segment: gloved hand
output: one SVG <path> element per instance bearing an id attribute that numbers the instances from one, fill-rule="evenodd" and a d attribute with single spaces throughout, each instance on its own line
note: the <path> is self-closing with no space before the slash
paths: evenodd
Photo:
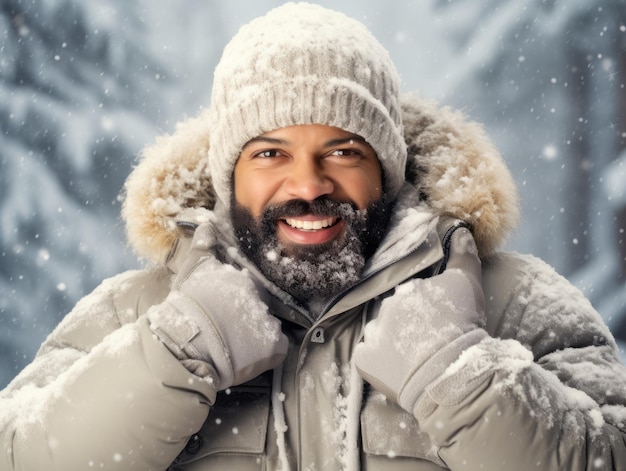
<path id="1" fill-rule="evenodd" d="M 248 272 L 220 262 L 213 253 L 216 240 L 213 223 L 201 224 L 196 230 L 186 260 L 174 280 L 172 290 L 163 303 L 150 309 L 147 314 L 151 328 L 165 345 L 193 373 L 215 383 L 216 391 L 243 383 L 280 364 L 286 357 L 288 340 L 281 330 L 280 321 L 269 313 L 267 306 L 260 299 L 257 289 Z"/>
<path id="2" fill-rule="evenodd" d="M 354 361 L 362 377 L 374 387 L 409 412 L 414 412 L 415 405 L 427 386 L 444 372 L 446 368 L 456 360 L 464 350 L 479 342 L 488 335 L 484 329 L 484 301 L 481 283 L 481 268 L 474 241 L 468 229 L 458 229 L 452 237 L 451 252 L 447 267 L 443 273 L 427 279 L 411 279 L 398 286 L 393 294 L 382 301 L 378 316 L 367 324 L 364 330 L 364 340 L 355 347 Z"/>

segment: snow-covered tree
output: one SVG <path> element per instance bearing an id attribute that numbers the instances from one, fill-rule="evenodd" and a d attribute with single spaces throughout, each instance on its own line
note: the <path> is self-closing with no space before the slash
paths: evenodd
<path id="1" fill-rule="evenodd" d="M 162 36 L 155 28 L 165 22 L 142 3 L 108 0 L 97 2 L 33 0 L 4 0 L 0 5 L 0 321 L 0 384 L 6 383 L 32 356 L 37 345 L 76 301 L 105 277 L 137 264 L 131 254 L 124 252 L 123 229 L 119 222 L 119 194 L 140 148 L 153 139 L 158 130 L 169 130 L 169 119 L 193 98 L 180 87 L 177 69 L 185 65 L 184 60 L 172 61 L 180 51 L 163 51 Z"/>
<path id="2" fill-rule="evenodd" d="M 477 2 L 463 0 L 454 2 L 437 1 L 437 13 L 448 23 L 462 14 L 467 22 L 455 22 L 456 29 L 449 32 L 458 60 L 452 67 L 456 83 L 451 84 L 449 100 L 486 124 L 507 158 L 519 184 L 523 203 L 523 225 L 510 245 L 518 250 L 533 252 L 546 260 L 584 289 L 608 322 L 617 328 L 617 318 L 626 316 L 624 301 L 626 275 L 619 247 L 624 245 L 624 220 L 619 220 L 605 190 L 607 170 L 626 146 L 626 10 L 623 0 L 601 1 L 593 0 L 520 2 L 513 0 L 492 0 Z"/>

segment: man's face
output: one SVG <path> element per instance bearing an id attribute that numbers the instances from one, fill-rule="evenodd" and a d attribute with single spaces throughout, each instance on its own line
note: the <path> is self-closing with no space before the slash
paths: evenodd
<path id="1" fill-rule="evenodd" d="M 376 153 L 361 137 L 337 128 L 323 125 L 300 125 L 277 129 L 253 139 L 245 145 L 235 166 L 232 211 L 233 224 L 242 249 L 270 279 L 302 301 L 314 294 L 321 295 L 333 293 L 358 279 L 366 258 L 371 254 L 384 234 L 388 220 L 388 205 L 382 199 L 382 171 Z"/>
<path id="2" fill-rule="evenodd" d="M 256 219 L 266 207 L 294 200 L 313 201 L 324 195 L 336 201 L 350 203 L 361 210 L 380 198 L 382 193 L 381 167 L 374 150 L 360 137 L 337 128 L 323 125 L 297 125 L 274 130 L 249 141 L 244 147 L 234 168 L 234 193 L 236 202 L 248 209 Z M 345 229 L 344 222 L 333 215 L 315 214 L 302 214 L 297 217 L 276 221 L 278 238 L 285 247 L 293 247 L 326 243 L 341 237 Z"/>

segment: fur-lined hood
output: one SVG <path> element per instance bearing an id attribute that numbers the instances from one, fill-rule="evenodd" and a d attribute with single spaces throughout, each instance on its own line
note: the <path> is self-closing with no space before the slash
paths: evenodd
<path id="1" fill-rule="evenodd" d="M 517 192 L 511 175 L 500 155 L 479 124 L 469 121 L 460 113 L 412 95 L 405 95 L 402 100 L 405 138 L 408 148 L 407 180 L 418 187 L 430 206 L 439 213 L 470 222 L 481 256 L 493 253 L 502 243 L 516 224 L 518 217 Z M 210 138 L 205 111 L 198 116 L 180 123 L 173 134 L 158 137 L 154 144 L 143 149 L 140 161 L 127 180 L 122 215 L 126 225 L 128 241 L 139 256 L 154 263 L 164 262 L 174 242 L 180 235 L 176 222 L 196 208 L 212 208 L 215 200 L 212 188 L 207 156 Z"/>

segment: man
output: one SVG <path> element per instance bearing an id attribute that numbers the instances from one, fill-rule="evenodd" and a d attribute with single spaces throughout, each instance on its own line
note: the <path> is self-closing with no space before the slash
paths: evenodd
<path id="1" fill-rule="evenodd" d="M 150 269 L 122 274 L 107 281 L 79 303 L 44 343 L 34 361 L 3 391 L 0 406 L 1 468 L 10 470 L 139 469 L 205 470 L 226 469 L 379 470 L 626 469 L 626 369 L 619 363 L 612 335 L 582 295 L 543 263 L 532 257 L 494 252 L 516 219 L 515 192 L 508 172 L 479 127 L 416 97 L 399 97 L 399 78 L 385 50 L 361 24 L 338 13 L 308 4 L 286 4 L 243 27 L 226 48 L 215 73 L 211 109 L 180 126 L 174 135 L 158 139 L 129 179 L 124 210 L 130 240 L 139 253 L 157 263 Z"/>

